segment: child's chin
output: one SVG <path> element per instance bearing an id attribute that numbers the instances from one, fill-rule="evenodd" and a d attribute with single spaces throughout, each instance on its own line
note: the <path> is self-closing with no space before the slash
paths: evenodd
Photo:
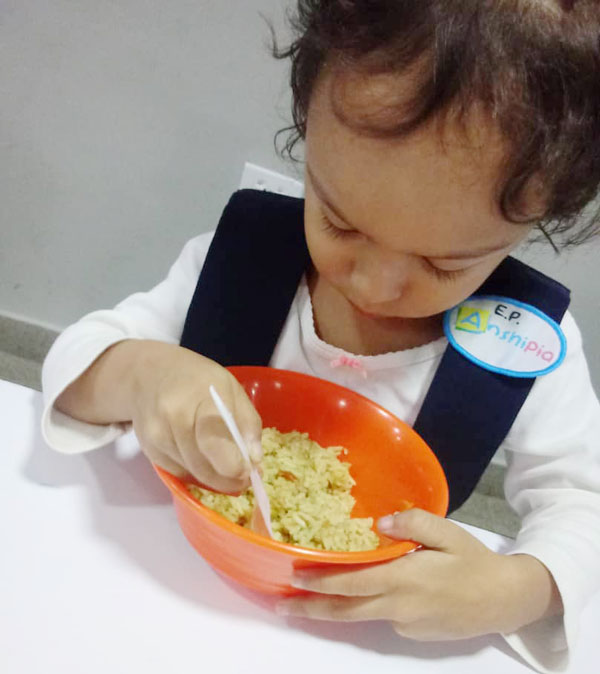
<path id="1" fill-rule="evenodd" d="M 377 313 L 363 310 L 363 309 L 356 305 L 352 304 L 354 311 L 362 318 L 374 321 L 386 321 L 390 322 L 391 321 L 404 320 L 411 317 L 404 316 L 397 313 Z"/>

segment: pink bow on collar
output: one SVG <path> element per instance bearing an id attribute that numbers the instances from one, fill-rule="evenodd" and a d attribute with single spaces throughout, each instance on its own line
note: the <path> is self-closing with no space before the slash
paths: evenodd
<path id="1" fill-rule="evenodd" d="M 337 358 L 331 361 L 330 364 L 331 368 L 336 368 L 344 366 L 360 371 L 362 375 L 366 380 L 367 376 L 367 372 L 365 367 L 359 359 L 344 355 L 342 355 Z"/>

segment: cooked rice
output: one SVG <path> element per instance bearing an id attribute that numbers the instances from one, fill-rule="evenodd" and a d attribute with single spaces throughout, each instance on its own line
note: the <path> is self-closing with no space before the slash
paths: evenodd
<path id="1" fill-rule="evenodd" d="M 349 472 L 350 464 L 339 460 L 338 456 L 348 453 L 344 447 L 322 448 L 305 433 L 296 432 L 282 433 L 272 427 L 263 430 L 262 441 L 264 456 L 262 465 L 265 488 L 270 501 L 273 533 L 276 540 L 301 546 L 325 550 L 354 551 L 378 548 L 379 538 L 372 529 L 373 518 L 351 518 L 350 514 L 356 501 L 349 492 L 355 483 Z M 240 496 L 231 496 L 188 485 L 189 490 L 195 498 L 231 521 L 249 528 L 254 507 L 254 495 L 251 487 Z"/>

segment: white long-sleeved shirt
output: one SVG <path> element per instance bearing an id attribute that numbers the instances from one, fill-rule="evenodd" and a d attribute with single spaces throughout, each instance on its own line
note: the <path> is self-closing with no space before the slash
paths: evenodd
<path id="1" fill-rule="evenodd" d="M 567 354 L 563 363 L 553 372 L 537 379 L 502 447 L 507 459 L 506 498 L 522 519 L 522 527 L 510 552 L 530 554 L 540 560 L 552 573 L 563 599 L 564 616 L 541 620 L 505 637 L 515 650 L 541 672 L 560 671 L 568 665 L 568 653 L 575 643 L 579 616 L 588 597 L 600 588 L 600 405 L 592 388 L 578 328 L 568 312 L 560 325 L 567 339 Z M 186 314 L 213 235 L 208 232 L 189 241 L 165 280 L 148 292 L 134 294 L 111 310 L 93 312 L 65 330 L 54 344 L 45 361 L 42 378 L 46 404 L 42 420 L 43 434 L 50 447 L 67 454 L 93 450 L 110 442 L 126 430 L 124 425 L 99 426 L 80 422 L 59 412 L 52 405 L 61 392 L 84 372 L 97 357 L 110 346 L 124 339 L 150 339 L 179 344 Z M 446 338 L 409 350 L 359 358 L 369 376 L 348 367 L 331 367 L 345 352 L 322 341 L 315 333 L 310 295 L 304 278 L 299 286 L 270 363 L 274 367 L 293 370 L 327 379 L 365 395 L 411 425 L 415 420 L 447 344 Z"/>

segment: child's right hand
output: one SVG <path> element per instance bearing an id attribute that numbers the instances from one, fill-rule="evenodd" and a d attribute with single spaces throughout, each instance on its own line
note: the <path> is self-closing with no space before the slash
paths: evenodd
<path id="1" fill-rule="evenodd" d="M 73 384 L 62 394 L 56 404 L 59 409 L 81 420 L 96 423 L 131 421 L 144 452 L 151 461 L 177 476 L 189 474 L 199 482 L 220 492 L 239 493 L 249 485 L 249 470 L 213 402 L 209 392 L 209 384 L 214 386 L 233 415 L 246 442 L 252 462 L 257 464 L 262 458 L 261 432 L 263 423 L 239 382 L 224 367 L 185 348 L 160 342 L 140 340 L 126 340 L 111 347 Z"/>
<path id="2" fill-rule="evenodd" d="M 176 475 L 188 473 L 201 483 L 219 491 L 233 493 L 240 492 L 248 486 L 250 466 L 246 464 L 214 404 L 209 392 L 209 385 L 213 385 L 233 415 L 246 442 L 252 462 L 259 463 L 262 457 L 261 433 L 262 429 L 261 419 L 239 382 L 224 368 L 212 361 L 184 348 L 166 346 L 158 359 L 154 358 L 150 367 L 141 374 L 140 385 L 133 406 L 132 422 L 142 448 L 150 460 Z"/>

